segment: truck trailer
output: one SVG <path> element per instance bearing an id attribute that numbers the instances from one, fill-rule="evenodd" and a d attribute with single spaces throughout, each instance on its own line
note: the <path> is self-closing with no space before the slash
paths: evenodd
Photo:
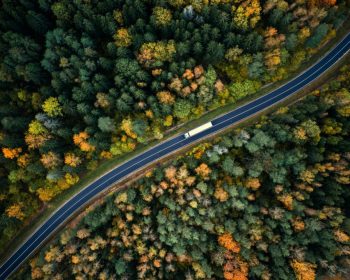
<path id="1" fill-rule="evenodd" d="M 185 138 L 188 138 L 193 136 L 199 133 L 212 127 L 213 126 L 212 122 L 207 122 L 209 123 L 206 123 L 196 128 L 191 130 L 188 132 L 184 134 Z"/>

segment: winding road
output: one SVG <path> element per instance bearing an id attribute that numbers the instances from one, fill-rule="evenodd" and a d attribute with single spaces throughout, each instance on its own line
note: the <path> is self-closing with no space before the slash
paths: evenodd
<path id="1" fill-rule="evenodd" d="M 121 165 L 118 166 L 89 185 L 69 200 L 47 219 L 16 251 L 11 257 L 4 262 L 0 268 L 0 279 L 5 279 L 9 277 L 43 242 L 76 211 L 97 195 L 126 176 L 141 168 L 194 142 L 204 138 L 252 116 L 274 105 L 291 96 L 313 81 L 333 65 L 349 51 L 350 47 L 350 32 L 343 40 L 326 55 L 314 65 L 298 76 L 278 89 L 258 98 L 253 101 L 234 110 L 224 115 L 212 120 L 212 127 L 191 137 L 187 138 L 182 135 L 177 136 L 158 145 L 144 152 Z"/>

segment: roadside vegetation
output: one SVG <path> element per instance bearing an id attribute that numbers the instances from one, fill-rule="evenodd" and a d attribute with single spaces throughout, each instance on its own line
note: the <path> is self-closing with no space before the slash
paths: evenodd
<path id="1" fill-rule="evenodd" d="M 95 1 L 63 0 L 17 1 L 4 0 L 0 5 L 0 182 L 0 248 L 4 248 L 28 220 L 52 199 L 79 182 L 81 175 L 96 169 L 100 161 L 122 156 L 153 139 L 161 139 L 168 129 L 200 116 L 207 111 L 232 103 L 252 94 L 265 85 L 285 78 L 313 55 L 321 44 L 334 37 L 336 30 L 346 18 L 348 10 L 345 1 L 259 1 L 255 0 L 241 1 L 173 1 L 111 0 Z"/>
<path id="2" fill-rule="evenodd" d="M 342 68 L 339 75 L 328 83 L 291 107 L 283 107 L 273 114 L 246 128 L 237 129 L 206 143 L 200 144 L 184 155 L 163 166 L 154 169 L 128 189 L 108 196 L 102 204 L 86 211 L 84 217 L 76 226 L 65 229 L 18 273 L 13 279 L 84 279 L 88 278 L 105 279 L 224 279 L 233 280 L 256 279 L 286 279 L 313 280 L 320 276 L 328 275 L 330 279 L 346 279 L 340 276 L 350 268 L 350 215 L 348 206 L 350 202 L 350 172 L 349 168 L 350 156 L 350 81 L 350 64 Z"/>

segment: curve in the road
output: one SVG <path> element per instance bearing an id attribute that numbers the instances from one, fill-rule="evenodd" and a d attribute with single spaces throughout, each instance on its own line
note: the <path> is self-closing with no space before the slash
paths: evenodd
<path id="1" fill-rule="evenodd" d="M 73 213 L 80 208 L 98 194 L 127 175 L 142 167 L 183 147 L 228 127 L 234 124 L 274 105 L 294 94 L 314 80 L 338 61 L 343 56 L 350 50 L 350 32 L 342 41 L 317 63 L 291 81 L 276 90 L 275 90 L 212 121 L 212 127 L 189 138 L 185 138 L 184 135 L 180 135 L 154 147 L 123 164 L 117 167 L 89 185 L 69 200 L 60 208 L 30 236 L 0 268 L 0 279 L 5 279 L 11 274 Z"/>

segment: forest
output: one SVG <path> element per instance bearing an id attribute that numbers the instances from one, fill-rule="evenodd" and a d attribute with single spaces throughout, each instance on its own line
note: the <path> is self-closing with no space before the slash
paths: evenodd
<path id="1" fill-rule="evenodd" d="M 218 279 L 235 280 L 254 279 L 313 280 L 322 275 L 333 277 L 328 279 L 344 279 L 337 276 L 350 270 L 350 191 L 350 138 L 350 64 L 343 67 L 338 76 L 291 107 L 282 107 L 275 113 L 246 128 L 238 128 L 209 142 L 202 143 L 163 166 L 156 167 L 127 189 L 108 196 L 94 209 L 88 209 L 78 223 L 63 230 L 53 241 L 40 251 L 14 279 L 107 279 Z"/>
<path id="2" fill-rule="evenodd" d="M 22 0 L 2 0 L 0 6 L 0 244 L 1 249 L 11 240 L 27 221 L 55 197 L 77 183 L 83 175 L 97 167 L 100 161 L 120 156 L 153 139 L 162 139 L 169 128 L 198 117 L 208 111 L 239 100 L 258 91 L 262 86 L 286 78 L 317 52 L 318 47 L 335 36 L 337 30 L 348 16 L 349 2 L 340 0 L 260 1 L 256 0 Z M 235 165 L 233 176 L 244 173 L 243 167 Z M 252 166 L 252 176 L 258 177 L 261 166 Z M 283 180 L 283 174 L 273 173 L 277 181 Z M 199 274 L 204 263 L 198 262 L 195 266 Z M 213 159 L 220 160 L 218 151 L 213 151 Z M 232 163 L 228 158 L 225 162 L 226 170 Z M 250 149 L 258 149 L 260 145 L 252 143 Z M 329 136 L 336 142 L 338 136 Z M 214 272 L 207 270 L 204 274 L 209 275 Z M 120 267 L 127 265 L 121 260 Z M 182 172 L 193 172 L 186 168 Z"/>

